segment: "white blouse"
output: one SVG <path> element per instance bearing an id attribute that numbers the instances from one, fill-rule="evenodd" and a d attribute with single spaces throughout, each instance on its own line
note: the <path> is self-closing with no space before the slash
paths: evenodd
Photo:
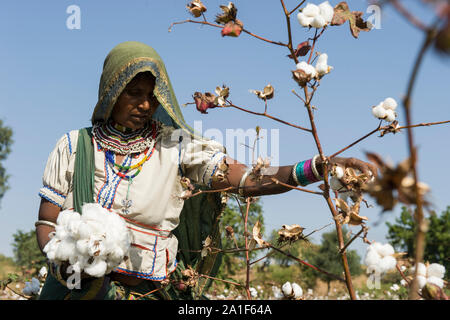
<path id="1" fill-rule="evenodd" d="M 132 244 L 126 258 L 114 271 L 150 280 L 162 280 L 175 270 L 178 241 L 171 231 L 177 227 L 184 200 L 180 198 L 184 190 L 180 182 L 181 172 L 194 183 L 205 186 L 210 186 L 212 177 L 218 170 L 218 165 L 226 154 L 225 148 L 218 142 L 208 139 L 196 139 L 188 140 L 186 135 L 181 143 L 173 127 L 163 125 L 156 139 L 156 146 L 150 158 L 143 164 L 141 172 L 133 178 L 131 186 L 128 180 L 118 176 L 106 159 L 104 151 L 99 148 L 94 139 L 95 161 L 95 173 L 94 200 L 106 208 L 120 215 L 125 221 L 132 237 Z M 78 136 L 78 130 L 73 130 L 61 137 L 49 157 L 43 174 L 43 186 L 40 190 L 39 195 L 63 209 L 73 209 L 73 188 L 72 181 Z M 132 166 L 141 161 L 145 155 L 142 153 L 136 158 L 126 155 L 121 165 Z M 123 211 L 127 194 L 131 204 L 127 211 Z M 134 170 L 126 175 L 133 175 Z"/>

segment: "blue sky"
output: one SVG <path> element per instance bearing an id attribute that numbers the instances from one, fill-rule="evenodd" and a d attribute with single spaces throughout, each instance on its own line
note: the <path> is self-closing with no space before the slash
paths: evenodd
<path id="1" fill-rule="evenodd" d="M 269 82 L 275 87 L 275 98 L 269 102 L 269 114 L 308 127 L 307 114 L 299 100 L 291 92 L 292 88 L 299 91 L 289 72 L 295 68 L 285 48 L 271 45 L 243 34 L 238 38 L 221 38 L 219 29 L 191 24 L 176 25 L 170 34 L 167 29 L 171 23 L 189 18 L 184 1 L 174 0 L 156 1 L 144 0 L 124 1 L 88 0 L 28 1 L 17 0 L 0 3 L 0 37 L 2 41 L 0 53 L 0 118 L 14 130 L 14 145 L 5 165 L 10 176 L 10 189 L 2 200 L 0 211 L 0 253 L 12 256 L 12 235 L 19 229 L 28 231 L 35 227 L 39 203 L 38 191 L 42 183 L 42 174 L 48 156 L 59 137 L 71 130 L 89 126 L 90 117 L 97 100 L 98 83 L 104 58 L 117 43 L 130 40 L 142 41 L 154 47 L 163 58 L 180 105 L 191 101 L 194 91 L 213 91 L 216 86 L 225 83 L 231 88 L 231 100 L 237 105 L 261 112 L 265 107 L 248 89 L 261 89 Z M 381 27 L 368 33 L 362 32 L 358 41 L 351 36 L 347 25 L 329 28 L 317 44 L 317 50 L 328 54 L 333 71 L 324 78 L 313 102 L 318 109 L 315 114 L 319 135 L 326 155 L 333 153 L 376 127 L 378 121 L 371 115 L 370 107 L 390 96 L 400 101 L 405 91 L 412 64 L 423 37 L 396 13 L 387 8 L 382 10 Z M 279 165 L 289 165 L 317 154 L 312 136 L 268 119 L 254 116 L 232 109 L 212 109 L 207 115 L 199 114 L 192 105 L 182 108 L 187 123 L 202 121 L 203 131 L 213 128 L 225 133 L 226 129 L 249 129 L 259 126 L 268 130 L 279 130 Z M 449 205 L 448 171 L 440 162 L 450 158 L 450 125 L 414 129 L 419 152 L 419 177 L 432 187 L 431 200 L 439 213 Z M 413 100 L 413 123 L 449 120 L 450 83 L 448 79 L 449 62 L 429 51 L 422 67 Z M 294 191 L 283 194 L 262 197 L 267 230 L 278 229 L 283 224 L 299 224 L 312 231 L 331 222 L 331 216 L 322 197 Z M 238 16 L 248 30 L 273 40 L 286 41 L 286 25 L 279 1 L 251 1 L 237 0 Z M 373 136 L 342 155 L 363 158 L 365 151 L 376 152 L 396 163 L 407 157 L 406 132 L 381 138 Z M 379 207 L 363 209 L 361 214 L 369 217 L 369 239 L 385 242 L 386 228 L 384 224 L 399 215 L 400 207 L 382 216 Z M 77 4 L 81 10 L 81 30 L 69 30 L 66 26 L 66 8 Z M 300 43 L 314 32 L 300 27 L 294 17 L 292 24 L 294 43 Z M 219 5 L 228 1 L 204 1 L 208 8 L 207 17 L 212 22 Z M 427 22 L 430 18 L 429 11 L 408 1 L 411 10 Z M 366 11 L 368 4 L 362 0 L 350 0 L 349 5 L 352 10 Z M 360 240 L 351 246 L 363 255 L 366 247 Z M 286 0 L 288 8 L 294 8 L 298 1 Z M 399 106 L 399 121 L 404 124 L 404 114 Z M 318 232 L 312 240 L 317 242 L 320 238 Z M 317 4 L 323 1 L 310 1 Z"/>

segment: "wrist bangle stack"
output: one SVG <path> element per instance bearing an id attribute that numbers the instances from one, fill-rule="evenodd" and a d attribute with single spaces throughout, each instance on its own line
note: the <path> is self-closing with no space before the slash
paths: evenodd
<path id="1" fill-rule="evenodd" d="M 323 175 L 322 177 L 318 172 L 316 165 L 316 160 L 321 156 L 318 154 L 314 156 L 312 160 L 312 167 L 311 165 L 313 173 L 317 180 L 321 180 L 323 179 Z"/>
<path id="2" fill-rule="evenodd" d="M 315 166 L 315 160 L 317 156 L 312 159 L 306 160 L 295 164 L 292 169 L 292 176 L 297 185 L 305 186 L 323 179 L 319 175 Z"/>
<path id="3" fill-rule="evenodd" d="M 245 183 L 246 180 L 248 176 L 252 171 L 252 168 L 249 168 L 243 175 L 241 178 L 239 185 L 238 191 L 241 196 L 245 196 L 243 194 L 243 190 Z"/>

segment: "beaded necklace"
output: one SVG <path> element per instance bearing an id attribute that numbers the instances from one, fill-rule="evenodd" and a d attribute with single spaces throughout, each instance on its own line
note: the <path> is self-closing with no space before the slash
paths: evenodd
<path id="1" fill-rule="evenodd" d="M 150 159 L 156 147 L 156 136 L 158 135 L 160 127 L 154 123 L 153 123 L 151 132 L 152 136 L 148 139 L 152 143 L 143 151 L 144 155 L 142 159 L 137 163 L 133 165 L 122 165 L 115 162 L 115 149 L 104 148 L 105 155 L 105 159 L 108 164 L 113 172 L 115 174 L 121 178 L 127 180 L 128 184 L 126 199 L 122 200 L 122 213 L 126 215 L 130 213 L 130 210 L 129 210 L 133 203 L 133 201 L 129 198 L 130 190 L 133 180 L 142 170 L 144 163 Z M 127 163 L 127 157 L 132 157 L 131 154 L 127 154 L 123 162 L 123 163 Z M 135 170 L 134 174 L 127 174 L 132 171 Z M 116 129 L 122 129 L 113 124 Z"/>

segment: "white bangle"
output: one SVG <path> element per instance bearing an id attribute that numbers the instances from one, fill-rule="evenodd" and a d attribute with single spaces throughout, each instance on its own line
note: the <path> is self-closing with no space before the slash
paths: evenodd
<path id="1" fill-rule="evenodd" d="M 311 166 L 314 176 L 315 174 L 316 179 L 321 180 L 323 180 L 323 177 L 319 174 L 317 169 L 316 166 L 316 159 L 320 157 L 319 153 L 318 155 L 315 155 L 312 160 L 312 164 Z"/>
<path id="2" fill-rule="evenodd" d="M 44 225 L 56 228 L 56 224 L 52 222 L 44 220 L 37 220 L 39 221 L 35 222 L 35 227 L 38 227 L 40 225 Z"/>
<path id="3" fill-rule="evenodd" d="M 241 178 L 239 185 L 239 189 L 238 190 L 240 195 L 243 196 L 243 190 L 245 182 L 249 174 L 252 172 L 253 168 L 249 168 L 243 175 Z"/>
<path id="4" fill-rule="evenodd" d="M 291 173 L 294 181 L 295 181 L 296 185 L 300 185 L 300 183 L 297 178 L 296 169 L 296 168 L 298 164 L 299 163 L 295 163 L 293 166 L 292 171 Z"/>

